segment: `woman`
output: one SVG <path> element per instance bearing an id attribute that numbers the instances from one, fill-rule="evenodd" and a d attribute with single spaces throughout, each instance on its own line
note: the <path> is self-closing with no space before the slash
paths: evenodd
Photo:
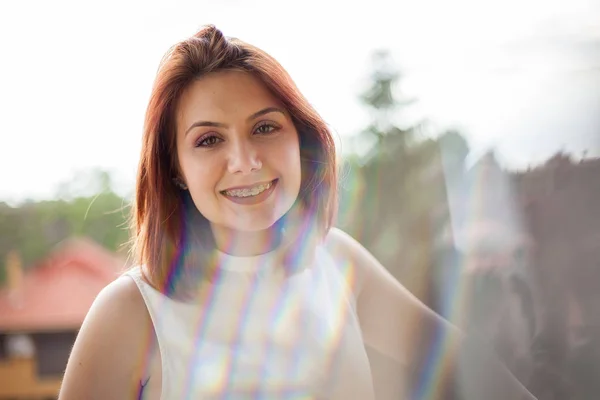
<path id="1" fill-rule="evenodd" d="M 134 247 L 139 265 L 108 286 L 96 299 L 76 340 L 63 381 L 60 399 L 213 399 L 280 399 L 374 399 L 369 366 L 363 342 L 416 372 L 414 381 L 418 383 L 433 341 L 445 338 L 445 356 L 438 361 L 458 379 L 439 380 L 433 394 L 445 399 L 460 380 L 460 390 L 474 396 L 478 390 L 498 390 L 471 378 L 469 370 L 482 371 L 474 357 L 459 357 L 458 335 L 396 282 L 376 260 L 352 238 L 332 226 L 336 210 L 337 169 L 334 142 L 324 122 L 298 90 L 284 69 L 268 54 L 237 39 L 227 38 L 211 25 L 170 49 L 160 66 L 147 110 L 133 211 Z M 500 394 L 486 394 L 484 398 L 533 398 L 501 368 L 491 362 L 489 368 L 500 375 Z"/>

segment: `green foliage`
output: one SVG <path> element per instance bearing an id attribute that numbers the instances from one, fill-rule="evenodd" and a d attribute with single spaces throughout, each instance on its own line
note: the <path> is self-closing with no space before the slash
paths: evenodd
<path id="1" fill-rule="evenodd" d="M 25 268 L 46 255 L 56 245 L 69 237 L 78 236 L 89 237 L 108 249 L 114 251 L 120 251 L 129 238 L 128 222 L 129 207 L 122 198 L 112 191 L 110 184 L 110 177 L 108 173 L 95 171 L 88 185 L 104 190 L 95 195 L 76 196 L 73 190 L 67 190 L 69 185 L 62 185 L 62 192 L 66 199 L 29 202 L 13 207 L 5 203 L 0 203 L 0 266 L 4 266 L 5 258 L 9 251 L 15 249 L 20 252 Z M 4 268 L 0 268 L 0 283 L 3 279 Z M 98 182 L 93 180 L 99 178 Z"/>

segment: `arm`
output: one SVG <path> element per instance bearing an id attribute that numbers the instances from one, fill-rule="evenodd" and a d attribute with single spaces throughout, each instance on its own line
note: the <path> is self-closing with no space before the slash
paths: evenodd
<path id="1" fill-rule="evenodd" d="M 386 269 L 365 249 L 353 239 L 337 229 L 332 231 L 330 241 L 335 242 L 338 249 L 343 248 L 350 260 L 363 278 L 363 282 L 357 294 L 357 310 L 365 342 L 381 353 L 408 367 L 414 375 L 409 378 L 412 383 L 414 395 L 426 388 L 428 399 L 437 398 L 441 399 L 456 398 L 468 400 L 490 399 L 535 399 L 489 352 L 485 347 L 470 339 L 466 339 L 458 330 L 429 309 L 392 277 Z"/>
<path id="2" fill-rule="evenodd" d="M 144 378 L 144 369 L 147 356 L 149 340 L 154 340 L 152 325 L 144 303 L 135 283 L 129 277 L 121 277 L 103 289 L 94 302 L 79 332 L 69 359 L 60 392 L 59 400 L 91 399 L 137 399 L 140 383 Z"/>

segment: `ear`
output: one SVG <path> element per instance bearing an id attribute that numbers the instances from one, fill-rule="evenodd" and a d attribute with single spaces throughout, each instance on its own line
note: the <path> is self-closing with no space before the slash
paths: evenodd
<path id="1" fill-rule="evenodd" d="M 182 190 L 188 190 L 188 186 L 185 184 L 181 178 L 175 177 L 177 178 L 173 178 L 173 181 L 178 188 Z"/>

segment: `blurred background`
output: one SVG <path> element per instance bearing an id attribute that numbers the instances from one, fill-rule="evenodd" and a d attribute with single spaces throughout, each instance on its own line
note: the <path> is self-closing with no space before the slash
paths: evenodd
<path id="1" fill-rule="evenodd" d="M 597 399 L 600 393 L 600 43 L 600 1 L 506 0 L 502 1 L 444 0 L 344 2 L 208 1 L 81 2 L 61 0 L 0 3 L 0 399 L 55 398 L 74 337 L 95 295 L 127 265 L 128 215 L 141 140 L 143 116 L 158 63 L 169 46 L 195 32 L 203 24 L 212 23 L 228 34 L 262 47 L 280 61 L 335 133 L 342 166 L 338 225 L 363 243 L 404 285 L 438 313 L 491 345 L 505 364 L 540 400 Z M 378 398 L 398 398 L 398 369 L 375 353 L 370 352 Z M 436 385 L 432 377 L 423 387 Z"/>

